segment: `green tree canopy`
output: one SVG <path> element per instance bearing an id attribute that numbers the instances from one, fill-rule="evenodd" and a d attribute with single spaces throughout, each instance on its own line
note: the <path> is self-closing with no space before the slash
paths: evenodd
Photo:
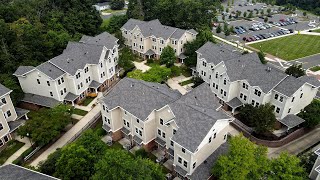
<path id="1" fill-rule="evenodd" d="M 102 159 L 95 165 L 95 173 L 92 179 L 94 180 L 107 179 L 144 179 L 148 180 L 157 179 L 163 179 L 164 175 L 160 166 L 154 163 L 147 159 L 142 159 L 139 157 L 135 158 L 129 155 L 126 151 L 122 150 L 117 150 L 111 149 L 106 151 L 106 153 Z"/>
<path id="2" fill-rule="evenodd" d="M 133 69 L 135 67 L 133 62 L 135 58 L 135 56 L 129 48 L 125 47 L 126 48 L 121 49 L 119 53 L 120 54 L 119 57 L 119 63 L 118 61 L 119 66 L 123 68 L 125 71 L 129 71 Z"/>
<path id="3" fill-rule="evenodd" d="M 30 120 L 26 121 L 25 125 L 19 128 L 18 131 L 18 135 L 24 137 L 28 136 L 32 138 L 30 139 L 37 144 L 41 146 L 41 145 L 45 145 L 60 134 L 60 133 L 65 127 L 65 126 L 71 122 L 71 116 L 70 109 L 71 107 L 67 105 L 60 105 L 50 109 L 43 108 L 39 110 L 34 112 L 30 112 L 29 114 Z"/>
<path id="4" fill-rule="evenodd" d="M 315 99 L 298 114 L 299 117 L 303 118 L 306 122 L 305 121 L 305 126 L 310 128 L 314 127 L 320 123 L 320 100 Z"/>
<path id="5" fill-rule="evenodd" d="M 170 68 L 162 67 L 158 65 L 157 65 L 155 66 L 154 66 L 150 69 L 144 73 L 143 74 L 141 70 L 135 70 L 127 74 L 128 77 L 142 80 L 150 82 L 155 82 L 162 83 L 168 79 L 168 76 L 169 78 L 171 74 L 171 70 Z"/>
<path id="6" fill-rule="evenodd" d="M 170 46 L 165 46 L 167 47 L 164 47 L 160 57 L 160 64 L 164 64 L 168 67 L 169 67 L 173 66 L 176 59 L 175 53 L 174 49 Z"/>
<path id="7" fill-rule="evenodd" d="M 303 76 L 305 75 L 305 71 L 302 67 L 302 64 L 293 64 L 293 65 L 286 69 L 285 72 L 285 73 L 293 76 L 299 78 L 297 77 Z"/>
<path id="8" fill-rule="evenodd" d="M 257 107 L 250 105 L 252 104 L 247 104 L 243 106 L 245 107 L 241 107 L 239 114 L 240 119 L 247 123 L 246 124 L 253 126 L 256 132 L 259 133 L 263 133 L 272 130 L 276 121 L 276 118 L 274 112 L 274 107 L 269 104 L 264 104 Z"/>
<path id="9" fill-rule="evenodd" d="M 120 10 L 124 8 L 125 4 L 125 0 L 111 0 L 110 7 L 112 10 Z"/>

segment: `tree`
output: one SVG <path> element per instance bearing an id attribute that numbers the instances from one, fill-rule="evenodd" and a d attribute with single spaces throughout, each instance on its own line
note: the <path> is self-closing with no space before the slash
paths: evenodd
<path id="1" fill-rule="evenodd" d="M 232 19 L 232 15 L 230 14 L 228 18 L 231 19 Z"/>
<path id="2" fill-rule="evenodd" d="M 53 176 L 56 171 L 56 163 L 61 156 L 61 149 L 57 149 L 56 151 L 49 155 L 47 159 L 45 161 L 41 161 L 39 164 L 39 166 L 38 170 L 42 173 L 52 176 Z"/>
<path id="3" fill-rule="evenodd" d="M 246 17 L 247 16 L 247 12 L 244 12 L 243 15 L 243 17 Z"/>
<path id="4" fill-rule="evenodd" d="M 135 159 L 126 152 L 127 151 L 110 149 L 106 151 L 106 154 L 101 159 L 95 166 L 95 173 L 92 178 L 93 180 L 108 179 L 144 179 L 148 180 L 157 179 L 163 179 L 164 175 L 160 166 L 151 161 L 147 159 L 141 159 L 139 156 Z M 121 161 L 118 160 L 121 159 Z"/>
<path id="5" fill-rule="evenodd" d="M 262 15 L 264 15 L 264 10 L 262 9 L 260 13 Z"/>
<path id="6" fill-rule="evenodd" d="M 248 16 L 248 18 L 252 18 L 253 16 L 253 12 L 251 10 Z"/>
<path id="7" fill-rule="evenodd" d="M 222 18 L 222 20 L 225 20 L 225 15 L 223 15 Z"/>
<path id="8" fill-rule="evenodd" d="M 123 0 L 111 0 L 110 7 L 112 10 L 119 10 L 123 9 L 125 5 L 125 1 Z"/>
<path id="9" fill-rule="evenodd" d="M 94 164 L 95 158 L 96 160 L 95 154 L 92 154 L 86 149 L 82 146 L 81 145 L 79 146 L 75 144 L 70 144 L 62 149 L 61 152 L 61 156 L 56 163 L 56 171 L 55 176 L 64 179 L 87 179 L 93 174 L 94 170 L 93 166 Z"/>
<path id="10" fill-rule="evenodd" d="M 109 19 L 109 23 L 105 26 L 101 26 L 101 31 L 106 31 L 112 34 L 117 33 L 115 32 L 120 31 L 120 29 L 127 21 L 128 20 L 126 15 L 114 15 Z"/>
<path id="11" fill-rule="evenodd" d="M 231 26 L 229 29 L 230 32 L 233 33 L 234 33 L 234 26 Z"/>
<path id="12" fill-rule="evenodd" d="M 71 122 L 71 110 L 70 112 L 71 107 L 67 105 L 60 105 L 50 109 L 43 108 L 35 112 L 29 113 L 30 120 L 26 121 L 25 125 L 19 128 L 18 131 L 18 135 L 22 136 L 23 137 L 31 137 L 31 140 L 37 144 L 39 146 L 48 144 L 51 140 L 58 136 L 60 133 L 65 127 L 65 126 Z"/>
<path id="13" fill-rule="evenodd" d="M 155 82 L 162 83 L 168 79 L 168 76 L 169 78 L 171 74 L 171 70 L 170 68 L 162 67 L 158 65 L 157 65 L 155 66 L 154 66 L 150 69 L 144 73 L 143 74 L 141 70 L 135 70 L 131 72 L 128 73 L 127 76 L 128 77 L 136 79 L 138 79 L 150 82 Z"/>
<path id="14" fill-rule="evenodd" d="M 285 72 L 286 74 L 291 75 L 297 78 L 305 75 L 305 71 L 302 67 L 302 64 L 293 64 L 293 65 L 286 69 Z"/>
<path id="15" fill-rule="evenodd" d="M 303 14 L 303 16 L 306 16 L 307 14 L 308 13 L 304 11 Z"/>
<path id="16" fill-rule="evenodd" d="M 269 14 L 271 13 L 271 9 L 269 7 L 267 10 L 268 15 Z"/>
<path id="17" fill-rule="evenodd" d="M 309 128 L 313 128 L 314 127 L 320 123 L 320 115 L 319 117 L 320 109 L 320 100 L 313 100 L 310 104 L 303 109 L 298 115 L 300 117 L 304 119 L 305 121 L 305 126 Z"/>
<path id="18" fill-rule="evenodd" d="M 160 56 L 160 64 L 166 64 L 167 67 L 170 67 L 175 64 L 174 63 L 176 59 L 175 53 L 174 49 L 170 46 L 165 46 L 167 47 L 164 47 L 162 52 Z"/>
<path id="19" fill-rule="evenodd" d="M 241 180 L 250 179 L 261 179 L 268 172 L 269 168 L 267 156 L 267 148 L 260 146 L 256 146 L 242 135 L 237 136 L 233 137 L 229 140 L 229 150 L 225 155 L 221 155 L 216 162 L 213 167 L 212 172 L 215 176 L 222 180 L 237 179 Z"/>
<path id="20" fill-rule="evenodd" d="M 135 67 L 133 62 L 135 58 L 135 56 L 132 52 L 128 47 L 124 47 L 126 48 L 121 49 L 119 53 L 120 55 L 119 54 L 119 59 L 118 63 L 120 67 L 122 67 L 125 71 L 129 71 L 133 69 Z"/>
<path id="21" fill-rule="evenodd" d="M 264 20 L 265 23 L 269 22 L 268 21 L 268 17 L 265 17 Z"/>
<path id="22" fill-rule="evenodd" d="M 261 51 L 259 51 L 258 54 L 258 56 L 262 64 L 266 64 L 267 62 L 265 59 L 265 54 Z"/>
<path id="23" fill-rule="evenodd" d="M 275 158 L 271 160 L 271 169 L 269 174 L 268 175 L 269 178 L 272 179 L 276 180 L 287 179 L 306 179 L 307 175 L 305 169 L 301 166 L 300 165 L 300 160 L 296 156 L 290 155 L 286 152 L 282 152 L 278 158 Z"/>
<path id="24" fill-rule="evenodd" d="M 256 133 L 264 133 L 272 130 L 276 121 L 276 118 L 274 112 L 274 107 L 269 104 L 260 105 L 257 107 L 250 104 L 246 104 L 245 106 L 240 109 L 240 111 L 239 116 L 242 121 L 247 123 L 249 126 L 253 126 Z"/>
<path id="25" fill-rule="evenodd" d="M 226 12 L 228 13 L 229 12 L 229 8 L 226 8 Z"/>

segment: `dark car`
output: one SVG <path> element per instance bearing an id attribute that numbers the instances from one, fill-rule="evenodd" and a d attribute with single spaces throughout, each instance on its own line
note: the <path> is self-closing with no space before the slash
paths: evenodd
<path id="1" fill-rule="evenodd" d="M 259 16 L 260 19 L 264 19 L 264 17 L 263 16 Z"/>
<path id="2" fill-rule="evenodd" d="M 274 17 L 270 14 L 268 15 L 266 16 L 270 18 Z"/>
<path id="3" fill-rule="evenodd" d="M 293 29 L 289 29 L 290 33 L 293 33 L 295 31 Z"/>

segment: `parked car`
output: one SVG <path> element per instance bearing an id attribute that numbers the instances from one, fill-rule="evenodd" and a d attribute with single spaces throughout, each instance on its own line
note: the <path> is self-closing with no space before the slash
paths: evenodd
<path id="1" fill-rule="evenodd" d="M 289 29 L 290 33 L 293 33 L 295 31 L 293 29 Z"/>

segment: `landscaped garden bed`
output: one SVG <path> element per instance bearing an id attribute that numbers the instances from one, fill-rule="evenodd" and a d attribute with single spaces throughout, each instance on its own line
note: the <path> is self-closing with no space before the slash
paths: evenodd
<path id="1" fill-rule="evenodd" d="M 5 148 L 0 152 L 0 165 L 4 164 L 9 157 L 11 156 L 23 146 L 24 146 L 24 143 L 20 142 L 16 140 L 12 140 L 7 143 Z"/>

